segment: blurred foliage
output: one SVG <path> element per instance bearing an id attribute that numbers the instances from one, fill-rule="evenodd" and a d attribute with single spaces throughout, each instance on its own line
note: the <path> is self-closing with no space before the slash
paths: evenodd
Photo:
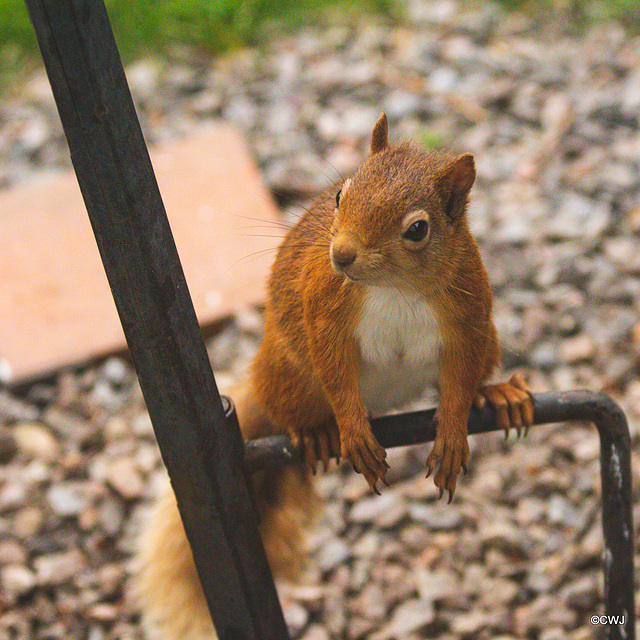
<path id="1" fill-rule="evenodd" d="M 424 128 L 418 132 L 418 139 L 421 144 L 428 149 L 435 150 L 443 149 L 446 145 L 446 137 L 443 132 L 429 128 Z"/>
<path id="2" fill-rule="evenodd" d="M 285 32 L 305 24 L 317 23 L 319 18 L 333 13 L 344 19 L 354 18 L 363 13 L 374 14 L 390 19 L 398 18 L 398 0 L 261 0 L 104 0 L 120 52 L 125 61 L 130 61 L 151 52 L 165 52 L 176 44 L 184 44 L 209 53 L 218 53 L 242 46 L 259 44 L 271 34 Z M 27 14 L 24 0 L 0 0 L 0 88 L 7 90 L 13 84 L 19 84 L 20 77 L 27 75 L 39 62 L 36 39 Z"/>
<path id="3" fill-rule="evenodd" d="M 640 25 L 640 2 L 637 0 L 600 0 L 586 4 L 583 11 L 588 19 L 595 20 L 613 17 L 621 20 L 625 23 L 633 27 L 637 30 Z"/>
<path id="4" fill-rule="evenodd" d="M 105 0 L 120 49 L 128 57 L 139 55 L 141 51 L 163 49 L 169 44 L 179 42 L 216 53 L 240 46 L 259 43 L 271 27 L 286 31 L 316 20 L 324 11 L 331 10 L 349 16 L 371 12 L 390 17 L 396 12 L 396 0 L 297 0 L 293 3 L 289 0 L 154 0 Z"/>
<path id="5" fill-rule="evenodd" d="M 320 17 L 333 14 L 345 20 L 364 14 L 374 14 L 392 19 L 400 18 L 403 5 L 402 0 L 276 0 L 105 0 L 120 50 L 125 60 L 129 61 L 148 52 L 166 51 L 174 43 L 183 43 L 209 53 L 217 53 L 241 46 L 259 44 L 272 34 L 291 30 L 304 24 L 318 23 Z M 38 49 L 23 0 L 0 0 L 0 77 L 0 84 L 6 85 L 6 80 L 14 81 L 34 67 L 40 59 L 33 53 Z M 509 10 L 522 10 L 534 12 L 557 11 L 582 24 L 587 24 L 594 20 L 615 18 L 637 30 L 640 23 L 640 0 L 493 0 Z M 491 0 L 475 0 L 472 4 L 477 5 Z"/>
<path id="6" fill-rule="evenodd" d="M 534 14 L 544 13 L 549 14 L 561 14 L 572 19 L 577 26 L 587 26 L 596 21 L 607 20 L 618 20 L 636 32 L 640 29 L 640 0 L 493 0 L 499 5 L 509 10 L 518 10 Z"/>
<path id="7" fill-rule="evenodd" d="M 218 53 L 241 46 L 258 44 L 275 31 L 280 34 L 305 24 L 317 23 L 319 17 L 333 13 L 346 20 L 367 12 L 392 19 L 399 16 L 397 0 L 259 0 L 104 0 L 121 54 L 127 62 L 151 52 L 166 51 L 174 44 L 184 44 L 209 53 Z M 23 0 L 0 0 L 0 87 L 7 88 L 29 72 L 39 61 L 36 41 Z"/>
<path id="8" fill-rule="evenodd" d="M 163 50 L 173 43 L 187 44 L 215 53 L 239 46 L 258 43 L 268 27 L 286 30 L 314 21 L 327 10 L 349 17 L 364 13 L 374 13 L 387 17 L 397 15 L 396 0 L 271 0 L 105 0 L 108 12 L 119 47 L 125 58 L 130 59 L 150 51 Z M 37 46 L 23 0 L 0 0 L 0 55 L 4 63 L 14 61 L 19 51 L 34 52 Z"/>

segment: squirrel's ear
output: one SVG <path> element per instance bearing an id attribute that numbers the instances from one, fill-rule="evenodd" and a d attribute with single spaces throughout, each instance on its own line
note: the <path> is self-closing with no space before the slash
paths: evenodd
<path id="1" fill-rule="evenodd" d="M 378 118 L 373 130 L 370 145 L 372 155 L 387 148 L 388 146 L 388 123 L 386 114 L 383 111 Z"/>
<path id="2" fill-rule="evenodd" d="M 475 164 L 473 154 L 469 153 L 464 153 L 448 163 L 443 171 L 441 182 L 445 190 L 444 194 L 445 198 L 445 213 L 450 220 L 457 220 L 465 211 L 468 200 L 468 195 L 474 183 L 476 176 Z"/>

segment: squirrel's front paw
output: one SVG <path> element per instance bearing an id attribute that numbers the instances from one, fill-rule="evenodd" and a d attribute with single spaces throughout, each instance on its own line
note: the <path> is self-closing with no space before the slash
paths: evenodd
<path id="1" fill-rule="evenodd" d="M 379 479 L 386 484 L 386 474 L 389 467 L 386 461 L 386 451 L 377 441 L 372 432 L 369 429 L 356 434 L 341 435 L 341 447 L 342 457 L 351 463 L 355 471 L 362 474 L 374 492 L 380 494 L 376 486 Z"/>
<path id="2" fill-rule="evenodd" d="M 448 503 L 451 503 L 455 490 L 458 476 L 461 469 L 467 470 L 469 451 L 467 439 L 465 433 L 458 436 L 448 437 L 437 435 L 435 440 L 433 449 L 427 460 L 427 477 L 429 477 L 440 461 L 440 465 L 434 477 L 434 483 L 439 489 L 441 498 L 446 488 L 449 493 Z"/>
<path id="3" fill-rule="evenodd" d="M 301 448 L 301 453 L 304 460 L 311 468 L 312 472 L 315 474 L 318 461 L 322 462 L 324 470 L 327 471 L 330 459 L 334 456 L 339 463 L 340 457 L 340 436 L 338 428 L 334 420 L 331 420 L 326 423 L 321 425 L 317 425 L 313 428 L 303 430 L 290 434 L 293 446 Z"/>
<path id="4" fill-rule="evenodd" d="M 523 377 L 519 374 L 514 374 L 508 382 L 485 386 L 479 390 L 474 401 L 476 407 L 483 408 L 487 401 L 493 406 L 496 412 L 497 425 L 504 430 L 506 439 L 511 427 L 515 428 L 518 436 L 520 438 L 522 426 L 526 435 L 529 427 L 533 424 L 534 412 L 532 395 L 529 387 Z"/>

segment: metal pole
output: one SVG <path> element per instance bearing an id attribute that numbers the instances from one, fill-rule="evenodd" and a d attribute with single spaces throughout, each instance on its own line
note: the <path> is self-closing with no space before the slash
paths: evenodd
<path id="1" fill-rule="evenodd" d="M 26 0 L 71 152 L 72 160 L 158 441 L 172 484 L 216 630 L 221 640 L 280 640 L 289 638 L 258 530 L 256 513 L 252 505 L 241 462 L 242 442 L 237 422 L 228 422 L 216 387 L 169 225 L 102 0 Z"/>

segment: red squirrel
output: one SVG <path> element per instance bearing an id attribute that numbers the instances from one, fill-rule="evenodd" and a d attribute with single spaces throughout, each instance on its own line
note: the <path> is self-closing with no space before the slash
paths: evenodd
<path id="1" fill-rule="evenodd" d="M 466 219 L 468 196 L 476 177 L 473 156 L 437 154 L 409 144 L 389 147 L 387 118 L 383 112 L 376 123 L 371 138 L 371 154 L 355 174 L 324 192 L 283 239 L 271 272 L 265 314 L 265 335 L 244 383 L 233 394 L 244 439 L 287 432 L 311 468 L 334 457 L 347 459 L 375 491 L 387 473 L 386 453 L 372 433 L 368 419 L 419 397 L 428 383 L 438 382 L 440 390 L 436 439 L 426 464 L 442 494 L 447 489 L 451 501 L 460 470 L 468 465 L 467 420 L 472 403 L 482 407 L 488 400 L 495 408 L 499 427 L 525 429 L 533 423 L 533 402 L 523 377 L 515 375 L 506 383 L 484 386 L 499 360 L 499 348 L 492 318 L 492 295 L 486 271 Z M 212 628 L 171 490 L 160 500 L 139 544 L 138 591 L 146 620 L 163 630 L 165 640 L 203 638 Z M 312 513 L 314 501 L 308 475 L 284 468 L 259 474 L 254 478 L 266 551 L 274 571 L 294 577 L 301 555 L 301 528 Z"/>
<path id="2" fill-rule="evenodd" d="M 313 467 L 319 458 L 326 464 L 331 456 L 346 458 L 377 492 L 377 480 L 386 480 L 386 453 L 370 431 L 369 416 L 382 414 L 420 396 L 428 383 L 438 381 L 440 390 L 436 441 L 427 462 L 428 475 L 439 465 L 434 478 L 441 494 L 447 489 L 451 500 L 461 468 L 466 471 L 468 459 L 467 420 L 471 405 L 489 402 L 496 408 L 500 427 L 528 427 L 533 421 L 533 403 L 526 383 L 518 374 L 505 384 L 483 386 L 499 361 L 499 348 L 492 318 L 492 295 L 487 274 L 466 219 L 468 195 L 476 176 L 473 155 L 466 153 L 456 157 L 432 153 L 412 145 L 389 146 L 387 115 L 381 113 L 371 137 L 371 155 L 353 176 L 325 192 L 285 237 L 271 271 L 263 341 L 249 374 L 258 403 L 271 423 L 290 435 L 294 444 L 303 447 L 305 459 Z"/>

